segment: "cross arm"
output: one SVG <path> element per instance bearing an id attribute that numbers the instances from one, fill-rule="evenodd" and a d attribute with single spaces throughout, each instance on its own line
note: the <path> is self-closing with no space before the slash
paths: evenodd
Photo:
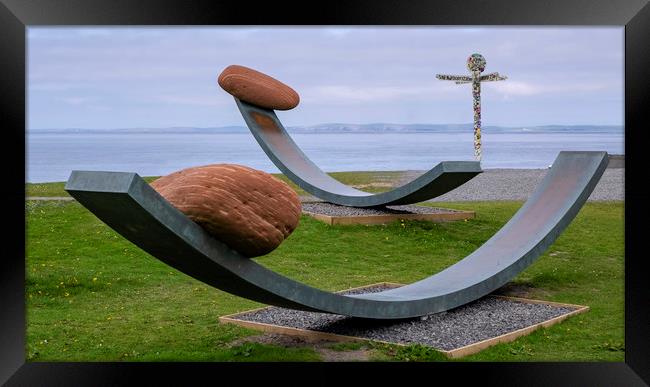
<path id="1" fill-rule="evenodd" d="M 436 78 L 440 80 L 461 81 L 459 82 L 471 82 L 472 80 L 471 76 L 457 75 L 436 74 Z"/>
<path id="2" fill-rule="evenodd" d="M 500 76 L 498 72 L 496 72 L 494 73 L 486 74 L 481 76 L 479 79 L 481 81 L 498 81 L 505 80 L 508 78 L 505 76 Z"/>

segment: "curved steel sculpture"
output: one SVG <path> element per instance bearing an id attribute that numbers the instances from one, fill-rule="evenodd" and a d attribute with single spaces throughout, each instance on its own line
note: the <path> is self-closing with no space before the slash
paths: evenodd
<path id="1" fill-rule="evenodd" d="M 250 104 L 234 97 L 238 107 L 247 125 L 257 141 L 268 156 L 279 169 L 291 180 L 306 191 L 329 202 L 345 206 L 362 207 L 409 204 L 424 201 L 444 194 L 467 182 L 482 171 L 478 161 L 448 161 L 442 162 L 416 179 L 400 187 L 384 193 L 374 194 L 355 189 L 342 183 L 326 174 L 305 155 L 291 138 L 279 120 L 274 111 Z"/>
<path id="2" fill-rule="evenodd" d="M 552 167 L 529 199 L 505 226 L 472 254 L 444 270 L 423 280 L 399 288 L 376 293 L 352 295 L 341 295 L 320 290 L 284 277 L 245 257 L 210 236 L 198 225 L 172 206 L 135 173 L 73 171 L 65 188 L 77 200 L 113 229 L 154 257 L 205 283 L 230 293 L 264 303 L 295 309 L 332 313 L 365 318 L 384 319 L 409 318 L 447 310 L 475 300 L 502 286 L 526 268 L 550 246 L 578 213 L 599 180 L 607 165 L 608 157 L 607 152 L 560 152 Z"/>

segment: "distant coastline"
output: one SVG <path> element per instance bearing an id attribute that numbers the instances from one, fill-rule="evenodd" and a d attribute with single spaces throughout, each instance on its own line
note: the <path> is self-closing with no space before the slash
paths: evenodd
<path id="1" fill-rule="evenodd" d="M 396 124 L 384 123 L 362 124 L 329 123 L 309 126 L 291 126 L 287 128 L 289 133 L 309 134 L 334 133 L 453 133 L 471 132 L 473 127 L 471 123 L 465 124 Z M 93 134 L 118 133 L 122 134 L 133 133 L 141 134 L 145 133 L 160 134 L 168 133 L 172 134 L 193 133 L 207 134 L 214 133 L 248 133 L 248 128 L 244 126 L 225 126 L 223 127 L 180 127 L 158 128 L 126 128 L 104 129 L 68 128 L 51 128 L 28 129 L 27 134 L 67 134 L 76 133 Z M 512 127 L 500 126 L 484 126 L 482 131 L 489 133 L 623 133 L 624 129 L 622 125 L 546 125 L 542 126 L 516 126 Z"/>

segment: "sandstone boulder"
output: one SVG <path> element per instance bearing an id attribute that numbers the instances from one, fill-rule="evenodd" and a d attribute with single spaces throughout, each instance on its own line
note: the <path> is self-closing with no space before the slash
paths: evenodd
<path id="1" fill-rule="evenodd" d="M 283 110 L 288 110 L 297 106 L 299 102 L 299 96 L 292 88 L 277 80 L 267 75 L 252 69 L 243 66 L 235 65 L 230 65 L 219 75 L 218 80 L 219 85 L 227 92 L 243 101 L 268 109 Z"/>
<path id="2" fill-rule="evenodd" d="M 214 237 L 245 256 L 252 257 L 267 254 L 277 247 L 297 227 L 301 211 L 301 203 L 296 193 L 285 183 L 267 173 L 243 166 L 230 164 L 215 164 L 181 170 L 160 178 L 151 183 L 152 187 L 175 207 L 201 226 Z"/>

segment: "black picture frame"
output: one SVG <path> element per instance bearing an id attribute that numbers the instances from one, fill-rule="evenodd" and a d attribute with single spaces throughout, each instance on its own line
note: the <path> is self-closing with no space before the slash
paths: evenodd
<path id="1" fill-rule="evenodd" d="M 647 0 L 610 1 L 606 0 L 499 0 L 391 1 L 387 0 L 330 2 L 258 2 L 155 0 L 0 0 L 0 67 L 2 135 L 7 150 L 2 155 L 6 185 L 3 191 L 6 236 L 0 267 L 0 382 L 9 385 L 109 385 L 132 384 L 140 377 L 146 377 L 147 384 L 186 385 L 193 381 L 213 384 L 256 376 L 266 378 L 281 377 L 287 382 L 322 383 L 327 380 L 350 381 L 349 370 L 365 379 L 394 373 L 395 366 L 407 372 L 402 378 L 412 377 L 416 371 L 434 382 L 450 378 L 480 384 L 561 386 L 596 385 L 619 386 L 646 385 L 650 383 L 649 288 L 644 282 L 647 272 L 642 269 L 646 257 L 642 242 L 643 220 L 648 214 L 648 190 L 642 186 L 643 167 L 645 119 L 644 114 L 650 105 L 650 7 Z M 31 26 L 86 25 L 254 25 L 258 24 L 287 25 L 587 25 L 625 26 L 625 142 L 626 164 L 625 181 L 625 362 L 462 363 L 390 364 L 284 364 L 270 363 L 242 364 L 202 363 L 72 363 L 26 362 L 24 263 L 26 249 L 24 209 L 25 171 L 15 160 L 25 159 L 26 99 L 26 29 Z M 297 366 L 310 374 L 307 378 L 294 376 Z M 329 372 L 330 367 L 347 373 Z"/>

